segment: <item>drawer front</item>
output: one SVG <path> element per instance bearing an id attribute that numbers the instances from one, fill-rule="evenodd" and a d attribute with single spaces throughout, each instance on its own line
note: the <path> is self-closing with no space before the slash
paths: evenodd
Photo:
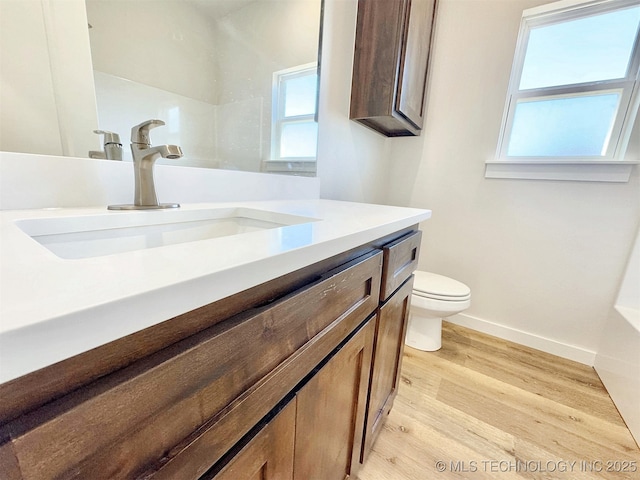
<path id="1" fill-rule="evenodd" d="M 381 255 L 376 253 L 349 263 L 335 272 L 330 272 L 314 283 L 267 306 L 244 312 L 69 394 L 2 427 L 0 433 L 10 444 L 25 478 L 82 478 L 101 479 L 145 477 L 183 479 L 198 478 L 282 399 L 343 339 L 376 308 L 379 296 Z"/>
<path id="2" fill-rule="evenodd" d="M 383 272 L 380 301 L 384 301 L 408 279 L 417 267 L 420 250 L 422 231 L 415 231 L 391 243 L 384 246 L 383 251 L 384 256 L 383 265 Z"/>

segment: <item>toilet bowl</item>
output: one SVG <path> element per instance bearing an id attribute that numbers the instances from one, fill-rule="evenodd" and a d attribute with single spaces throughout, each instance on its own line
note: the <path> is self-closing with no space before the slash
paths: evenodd
<path id="1" fill-rule="evenodd" d="M 441 348 L 441 339 L 442 319 L 466 310 L 470 305 L 471 293 L 469 287 L 462 283 L 447 277 L 429 272 L 416 271 L 414 281 L 408 325 L 405 340 L 405 345 L 424 351 L 434 351 Z"/>

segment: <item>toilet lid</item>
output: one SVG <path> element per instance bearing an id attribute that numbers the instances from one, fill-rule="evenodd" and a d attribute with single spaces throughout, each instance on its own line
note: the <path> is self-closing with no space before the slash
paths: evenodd
<path id="1" fill-rule="evenodd" d="M 415 277 L 413 287 L 414 293 L 423 296 L 437 298 L 450 298 L 460 300 L 470 297 L 470 288 L 463 283 L 447 277 L 429 272 L 419 271 L 414 272 Z"/>

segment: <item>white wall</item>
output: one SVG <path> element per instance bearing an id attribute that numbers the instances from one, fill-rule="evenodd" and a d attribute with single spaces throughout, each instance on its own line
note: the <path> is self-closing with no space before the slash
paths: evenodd
<path id="1" fill-rule="evenodd" d="M 600 333 L 616 294 L 630 246 L 640 218 L 639 167 L 634 168 L 630 182 L 625 184 L 484 179 L 484 162 L 494 156 L 522 9 L 544 3 L 548 0 L 439 0 L 424 133 L 420 138 L 392 139 L 390 179 L 387 201 L 392 204 L 431 208 L 434 216 L 423 227 L 425 232 L 420 267 L 458 279 L 468 284 L 472 291 L 472 306 L 465 314 L 452 318 L 459 323 L 590 364 L 593 360 Z M 636 122 L 633 144 L 628 157 L 637 159 L 639 154 L 640 122 Z"/>
<path id="2" fill-rule="evenodd" d="M 321 180 L 321 196 L 325 198 L 375 203 L 384 203 L 388 186 L 387 169 L 389 139 L 349 120 L 349 112 L 357 4 L 357 0 L 325 0 L 321 69 L 319 116 L 318 175 Z"/>
<path id="3" fill-rule="evenodd" d="M 92 27 L 89 31 L 93 64 L 94 69 L 136 82 L 205 102 L 215 103 L 217 70 L 214 60 L 219 49 L 212 21 L 189 3 L 165 1 L 155 7 L 147 2 L 116 2 L 105 0 L 86 0 L 87 18 Z"/>
<path id="4" fill-rule="evenodd" d="M 76 156 L 83 156 L 100 145 L 96 136 L 91 133 L 97 126 L 97 115 L 84 2 L 80 0 L 60 2 L 12 0 L 2 0 L 0 4 L 0 86 L 0 150 Z"/>
<path id="5" fill-rule="evenodd" d="M 22 5 L 17 2 L 0 2 L 0 43 L 3 52 L 0 56 L 0 73 L 1 77 L 0 100 L 3 107 L 0 111 L 0 146 L 2 150 L 15 150 L 31 140 L 33 153 L 43 153 L 50 149 L 52 153 L 63 154 L 59 136 L 57 114 L 53 86 L 47 53 L 47 42 L 41 6 L 36 3 L 29 5 Z M 25 56 L 29 56 L 30 62 L 16 55 L 7 54 L 10 47 L 19 44 L 24 45 Z M 23 122 L 33 125 L 33 132 L 17 128 Z M 40 133 L 32 139 L 27 138 L 36 131 Z M 23 112 L 21 118 L 16 118 L 15 112 Z"/>

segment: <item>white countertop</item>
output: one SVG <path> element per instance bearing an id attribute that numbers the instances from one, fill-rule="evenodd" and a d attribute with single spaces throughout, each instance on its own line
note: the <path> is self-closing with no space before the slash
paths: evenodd
<path id="1" fill-rule="evenodd" d="M 425 210 L 324 200 L 284 200 L 270 201 L 196 204 L 182 205 L 181 210 L 212 208 L 244 207 L 315 218 L 314 222 L 229 236 L 84 259 L 61 259 L 25 233 L 14 222 L 26 219 L 94 215 L 119 215 L 104 208 L 82 208 L 11 210 L 0 212 L 0 384 L 4 382 L 156 324 L 199 307 L 428 219 L 432 212 Z"/>

